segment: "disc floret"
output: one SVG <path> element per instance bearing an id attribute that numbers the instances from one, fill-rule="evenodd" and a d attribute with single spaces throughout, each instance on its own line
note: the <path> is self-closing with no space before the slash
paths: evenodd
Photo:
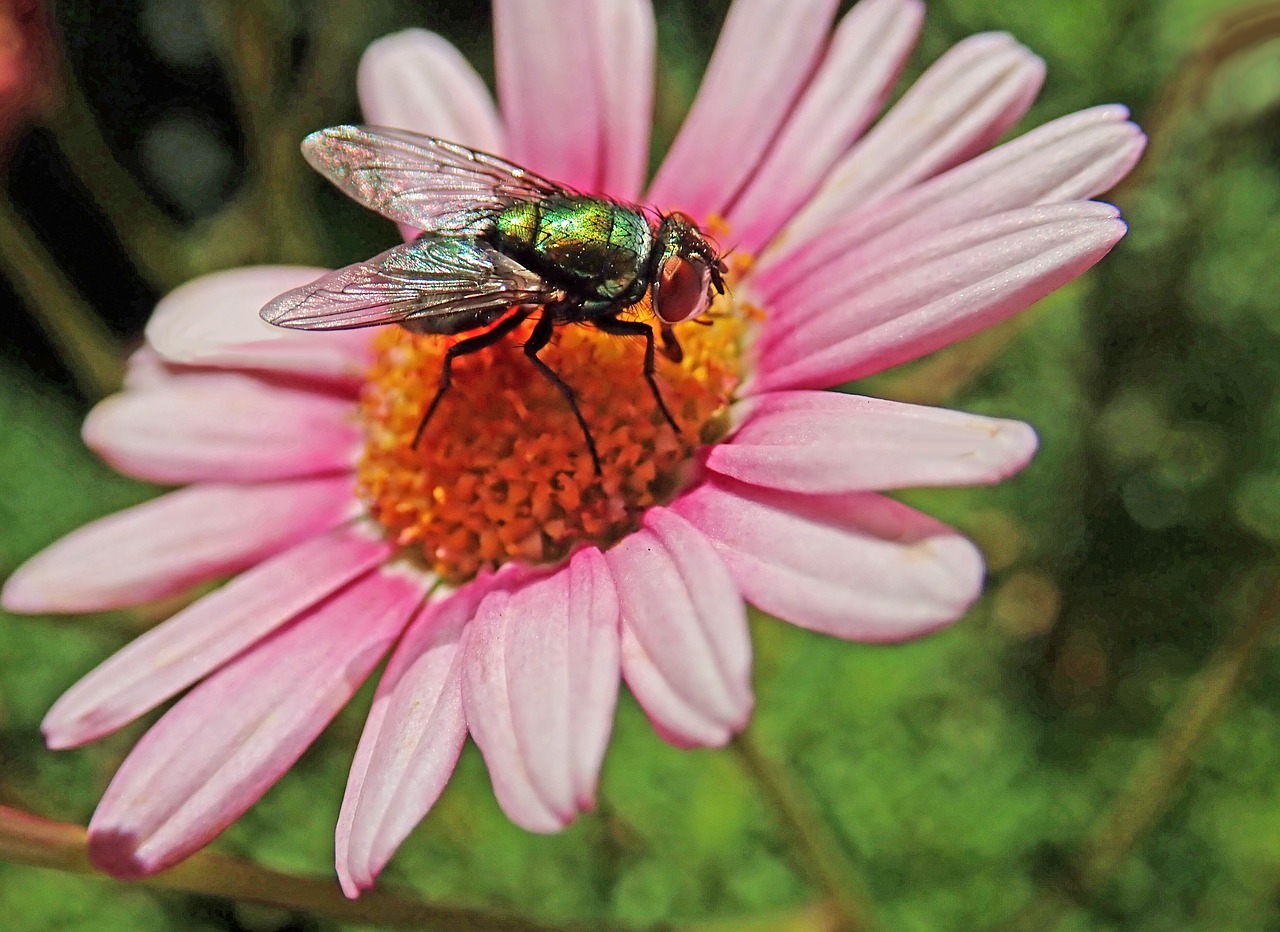
<path id="1" fill-rule="evenodd" d="M 445 352 L 456 338 L 389 328 L 375 337 L 375 357 L 359 406 L 367 437 L 358 470 L 358 493 L 371 514 L 401 546 L 417 552 L 435 574 L 456 583 L 504 562 L 555 563 L 582 542 L 607 547 L 637 527 L 646 508 L 670 500 L 683 485 L 696 448 L 723 435 L 728 428 L 728 409 L 739 381 L 743 315 L 723 298 L 700 320 L 679 325 L 676 332 L 684 351 L 680 363 L 659 357 L 657 374 L 664 400 L 681 430 L 673 431 L 642 378 L 644 341 L 606 334 L 586 325 L 561 327 L 541 356 L 571 386 L 599 450 L 601 471 L 598 475 L 571 409 L 552 385 L 538 376 L 520 347 L 536 323 L 531 319 L 497 345 L 455 360 L 452 386 L 416 447 L 411 443 L 425 408 L 432 399 Z M 638 319 L 652 319 L 643 304 L 632 314 Z"/>

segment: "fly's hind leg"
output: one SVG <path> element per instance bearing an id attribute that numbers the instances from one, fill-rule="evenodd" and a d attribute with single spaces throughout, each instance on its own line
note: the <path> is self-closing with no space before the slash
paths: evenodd
<path id="1" fill-rule="evenodd" d="M 451 373 L 452 363 L 455 358 L 477 352 L 493 345 L 510 333 L 532 313 L 532 308 L 521 308 L 501 320 L 486 331 L 455 343 L 445 353 L 436 393 L 422 417 L 414 436 L 411 447 L 416 450 L 428 424 L 451 384 Z"/>
<path id="2" fill-rule="evenodd" d="M 543 316 L 539 319 L 524 347 L 524 353 L 544 377 L 561 393 L 568 403 L 583 433 L 593 465 L 595 474 L 599 476 L 603 473 L 597 448 L 589 428 L 581 411 L 572 388 L 566 383 L 544 362 L 537 355 L 549 342 L 552 335 L 555 322 L 553 315 L 544 309 Z"/>
<path id="3" fill-rule="evenodd" d="M 661 413 L 677 434 L 682 432 L 663 399 L 655 377 L 655 339 L 652 327 L 640 321 L 623 320 L 611 317 L 604 317 L 592 321 L 595 327 L 606 333 L 625 336 L 642 336 L 646 341 L 643 373 Z M 666 347 L 666 335 L 664 331 L 664 352 Z M 679 351 L 679 344 L 675 342 L 675 348 Z M 673 332 L 670 340 L 675 341 Z"/>

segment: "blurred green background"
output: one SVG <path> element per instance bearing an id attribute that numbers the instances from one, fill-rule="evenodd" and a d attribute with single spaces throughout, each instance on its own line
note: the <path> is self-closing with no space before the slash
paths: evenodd
<path id="1" fill-rule="evenodd" d="M 554 926 L 833 929 L 842 904 L 882 930 L 1280 930 L 1280 669 L 1272 630 L 1280 599 L 1280 72 L 1280 7 L 1199 0 L 933 0 L 908 78 L 967 33 L 1007 29 L 1048 61 L 1047 86 L 1020 130 L 1097 102 L 1126 102 L 1154 141 L 1136 177 L 1115 193 L 1132 233 L 1096 271 L 1010 323 L 859 389 L 1030 421 L 1042 435 L 1042 452 L 1023 474 L 997 488 L 908 494 L 905 498 L 975 537 L 991 566 L 986 595 L 961 624 L 909 646 L 854 646 L 754 618 L 758 704 L 749 749 L 679 753 L 659 742 L 632 701 L 622 700 L 597 810 L 559 837 L 535 837 L 510 826 L 496 808 L 478 753 L 470 746 L 443 799 L 385 872 L 383 884 L 436 904 L 474 908 Z M 492 80 L 488 5 L 472 2 L 245 0 L 71 1 L 56 10 L 72 84 L 38 126 L 14 141 L 0 227 L 8 306 L 0 369 L 0 577 L 64 532 L 157 491 L 115 476 L 81 448 L 77 425 L 163 291 L 200 272 L 253 261 L 351 262 L 389 244 L 391 229 L 325 192 L 301 170 L 295 143 L 304 131 L 355 117 L 354 64 L 367 41 L 401 26 L 420 25 L 445 33 Z M 142 611 L 88 619 L 0 618 L 0 804 L 82 825 L 140 726 L 76 752 L 45 752 L 37 722 L 61 690 L 158 616 Z M 331 931 L 373 925 L 0 862 L 0 929 Z M 293 874 L 330 877 L 333 825 L 369 694 L 367 689 L 288 776 L 215 844 L 220 849 Z M 657 0 L 660 60 L 655 153 L 660 155 L 693 96 L 727 3 Z"/>

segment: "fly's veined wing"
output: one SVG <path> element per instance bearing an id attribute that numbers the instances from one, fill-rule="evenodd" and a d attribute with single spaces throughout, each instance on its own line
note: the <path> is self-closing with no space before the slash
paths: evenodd
<path id="1" fill-rule="evenodd" d="M 302 154 L 313 167 L 347 195 L 392 220 L 428 231 L 458 234 L 479 233 L 494 214 L 515 203 L 571 193 L 567 189 L 506 160 L 442 140 L 402 130 L 377 127 L 343 125 L 317 131 L 303 139 Z"/>
<path id="2" fill-rule="evenodd" d="M 561 296 L 533 273 L 511 259 L 470 238 L 423 236 L 411 243 L 390 249 L 364 262 L 350 265 L 277 297 L 261 309 L 260 315 L 267 322 L 292 329 L 319 330 L 349 329 L 528 304 L 545 304 Z"/>

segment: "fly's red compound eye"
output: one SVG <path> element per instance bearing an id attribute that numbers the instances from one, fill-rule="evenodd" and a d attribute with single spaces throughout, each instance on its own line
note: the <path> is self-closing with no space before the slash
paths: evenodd
<path id="1" fill-rule="evenodd" d="M 654 310 L 658 317 L 667 323 L 676 323 L 693 318 L 705 311 L 709 303 L 710 269 L 702 262 L 679 256 L 670 256 L 663 262 L 654 290 Z"/>

